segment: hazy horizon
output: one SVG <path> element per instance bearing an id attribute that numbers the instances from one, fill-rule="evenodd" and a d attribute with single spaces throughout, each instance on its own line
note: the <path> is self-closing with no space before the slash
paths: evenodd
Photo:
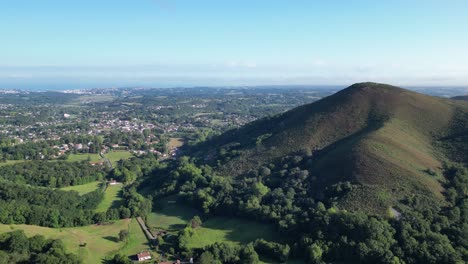
<path id="1" fill-rule="evenodd" d="M 394 1 L 387 3 L 372 1 L 333 2 L 295 1 L 188 1 L 184 0 L 92 1 L 65 1 L 51 0 L 35 1 L 19 0 L 15 1 L 0 1 L 0 32 L 4 40 L 0 54 L 0 89 L 76 89 L 100 87 L 145 86 L 173 87 L 184 86 L 322 85 L 344 85 L 366 81 L 386 83 L 402 86 L 468 86 L 468 37 L 466 33 L 468 1 Z"/>

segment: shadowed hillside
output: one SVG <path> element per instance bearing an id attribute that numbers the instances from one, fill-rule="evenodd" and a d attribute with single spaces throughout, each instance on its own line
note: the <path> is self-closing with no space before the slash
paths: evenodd
<path id="1" fill-rule="evenodd" d="M 465 96 L 458 96 L 452 97 L 452 99 L 459 100 L 461 100 L 468 101 L 468 95 L 463 95 Z"/>
<path id="2" fill-rule="evenodd" d="M 216 165 L 219 174 L 233 177 L 242 176 L 269 164 L 276 163 L 283 157 L 293 155 L 305 156 L 309 159 L 308 170 L 313 177 L 310 177 L 310 195 L 320 200 L 326 187 L 341 182 L 348 181 L 358 186 L 337 201 L 339 206 L 354 210 L 361 209 L 382 213 L 392 206 L 416 193 L 420 194 L 437 203 L 443 203 L 442 191 L 441 162 L 450 160 L 467 163 L 468 103 L 424 95 L 388 85 L 372 83 L 359 83 L 317 102 L 299 107 L 277 116 L 257 121 L 239 129 L 228 132 L 197 147 L 198 156 L 205 162 Z"/>

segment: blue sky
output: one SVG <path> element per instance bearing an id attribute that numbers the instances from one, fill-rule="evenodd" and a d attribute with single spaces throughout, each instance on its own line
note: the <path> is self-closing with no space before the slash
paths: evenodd
<path id="1" fill-rule="evenodd" d="M 232 0 L 78 0 L 0 0 L 0 88 L 54 87 L 73 88 L 139 85 L 147 86 L 238 85 L 276 84 L 348 84 L 361 81 L 376 81 L 402 85 L 468 85 L 468 1 L 398 1 L 370 1 Z"/>

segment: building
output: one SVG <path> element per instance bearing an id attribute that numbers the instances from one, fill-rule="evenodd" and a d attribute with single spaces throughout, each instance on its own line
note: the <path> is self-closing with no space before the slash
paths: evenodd
<path id="1" fill-rule="evenodd" d="M 109 185 L 116 185 L 120 183 L 115 180 L 111 180 L 110 182 L 109 180 Z"/>
<path id="2" fill-rule="evenodd" d="M 147 251 L 143 251 L 145 252 L 141 252 L 137 254 L 137 257 L 138 261 L 144 261 L 149 260 L 153 257 L 151 257 L 151 253 Z"/>

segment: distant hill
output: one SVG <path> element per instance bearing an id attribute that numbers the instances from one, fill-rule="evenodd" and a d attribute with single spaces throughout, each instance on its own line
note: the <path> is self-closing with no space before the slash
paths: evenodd
<path id="1" fill-rule="evenodd" d="M 468 101 L 468 95 L 463 95 L 465 96 L 458 96 L 452 97 L 452 99 L 459 100 L 461 100 Z"/>
<path id="2" fill-rule="evenodd" d="M 385 84 L 371 83 L 359 83 L 314 103 L 305 105 L 276 116 L 259 120 L 238 129 L 227 132 L 196 147 L 192 153 L 204 162 L 215 165 L 218 174 L 233 177 L 245 175 L 266 166 L 272 167 L 287 156 L 301 156 L 311 160 L 307 164 L 313 186 L 308 192 L 315 198 L 320 199 L 324 197 L 324 190 L 331 185 L 347 181 L 358 186 L 336 201 L 339 207 L 351 210 L 363 210 L 368 212 L 383 213 L 390 207 L 398 204 L 416 194 L 421 194 L 433 203 L 444 204 L 441 170 L 442 162 L 447 160 L 468 163 L 468 103 L 460 101 L 428 96 Z"/>

